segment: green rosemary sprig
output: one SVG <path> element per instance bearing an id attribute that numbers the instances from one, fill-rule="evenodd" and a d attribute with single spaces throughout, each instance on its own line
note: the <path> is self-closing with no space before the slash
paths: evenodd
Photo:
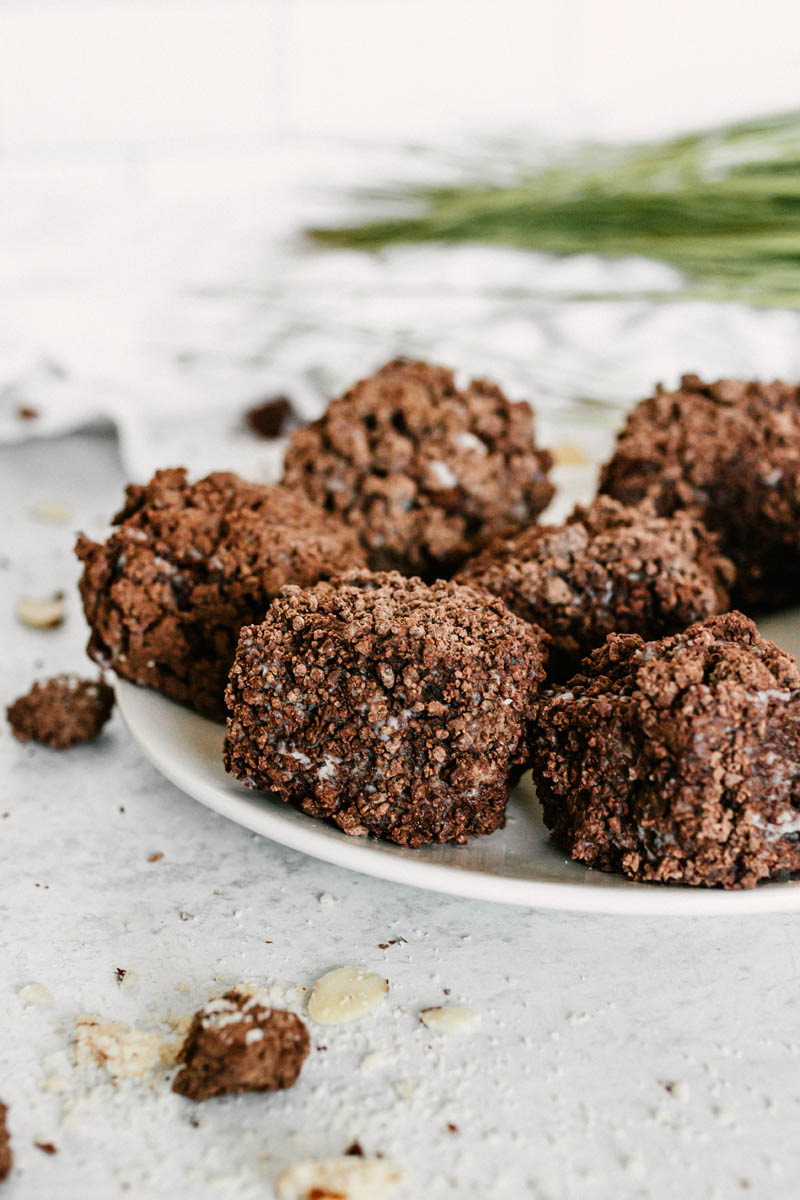
<path id="1" fill-rule="evenodd" d="M 352 227 L 311 230 L 312 239 L 328 246 L 375 250 L 395 244 L 429 242 L 502 244 L 563 255 L 590 253 L 611 257 L 638 255 L 671 264 L 685 275 L 685 294 L 766 305 L 800 307 L 800 111 L 631 147 L 584 147 L 540 170 L 524 174 L 515 185 L 485 185 L 478 182 L 449 187 L 421 189 L 403 196 L 387 195 L 396 211 L 398 199 L 406 202 L 408 211 Z"/>

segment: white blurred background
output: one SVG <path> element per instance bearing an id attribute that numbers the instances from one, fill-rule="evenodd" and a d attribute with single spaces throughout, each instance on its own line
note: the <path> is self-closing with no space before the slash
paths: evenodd
<path id="1" fill-rule="evenodd" d="M 308 416 L 331 394 L 394 353 L 418 353 L 499 378 L 512 392 L 533 397 L 548 435 L 602 442 L 623 407 L 655 381 L 683 370 L 800 376 L 800 339 L 796 315 L 682 301 L 655 304 L 640 297 L 676 289 L 674 272 L 650 262 L 555 261 L 529 252 L 477 247 L 407 247 L 371 255 L 311 250 L 300 235 L 309 222 L 349 218 L 362 210 L 358 187 L 512 174 L 544 147 L 583 138 L 640 138 L 800 106 L 800 7 L 792 0 L 677 0 L 254 0 L 59 0 L 3 0 L 0 14 L 0 439 L 21 439 L 104 418 L 117 426 L 128 471 L 140 476 L 162 461 L 186 461 L 197 469 L 230 465 L 264 475 L 275 468 L 267 449 L 249 444 L 237 424 L 243 405 L 276 390 L 288 391 Z M 19 421 L 20 407 L 35 409 L 36 420 Z M 612 275 L 616 300 L 591 300 L 608 292 Z"/>
<path id="2" fill-rule="evenodd" d="M 649 0 L 198 0 L 6 0 L 0 7 L 0 146 L 6 161 L 61 154 L 128 155 L 217 145 L 240 146 L 277 136 L 425 139 L 454 131 L 497 133 L 514 128 L 557 135 L 638 136 L 796 105 L 800 62 L 800 8 L 790 0 L 680 0 L 670 4 Z"/>

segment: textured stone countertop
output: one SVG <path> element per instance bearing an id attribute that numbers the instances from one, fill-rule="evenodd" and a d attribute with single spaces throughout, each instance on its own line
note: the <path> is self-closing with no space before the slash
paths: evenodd
<path id="1" fill-rule="evenodd" d="M 794 1196 L 800 1163 L 800 1067 L 798 917 L 642 919 L 544 913 L 449 898 L 350 874 L 267 842 L 208 811 L 160 778 L 142 757 L 116 714 L 97 743 L 62 754 L 15 742 L 3 724 L 0 895 L 2 1050 L 0 1098 L 7 1103 L 16 1166 L 0 1190 L 7 1199 L 190 1196 L 195 1199 L 271 1197 L 274 1176 L 289 1162 L 338 1155 L 354 1140 L 398 1164 L 410 1181 L 397 1199 L 615 1200 Z M 389 997 L 379 1009 L 351 1026 L 312 1027 L 312 1050 L 296 1088 L 281 1094 L 242 1096 L 195 1105 L 171 1092 L 165 1070 L 139 1082 L 73 1066 L 71 1039 L 76 1017 L 89 1013 L 174 1037 L 170 1024 L 239 980 L 273 989 L 272 996 L 303 1008 L 303 993 L 324 971 L 347 963 L 376 969 L 390 981 Z M 3 704 L 27 689 L 33 677 L 84 667 L 85 632 L 74 587 L 73 532 L 99 533 L 120 499 L 123 477 L 113 438 L 86 434 L 0 450 Z M 59 587 L 68 591 L 67 621 L 59 631 L 35 632 L 17 625 L 13 607 L 19 594 L 48 594 Z M 419 1010 L 447 999 L 479 1014 L 467 1031 L 446 1034 L 420 1025 Z M 66 523 L 44 522 L 30 512 L 41 501 L 69 506 Z M 35 1141 L 53 1142 L 57 1154 L 42 1153 Z"/>

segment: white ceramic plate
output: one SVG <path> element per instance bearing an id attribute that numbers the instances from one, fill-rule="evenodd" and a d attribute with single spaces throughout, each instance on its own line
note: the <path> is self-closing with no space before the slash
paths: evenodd
<path id="1" fill-rule="evenodd" d="M 277 842 L 339 866 L 400 883 L 473 898 L 551 909 L 617 914 L 706 915 L 800 910 L 800 882 L 773 882 L 748 891 L 733 892 L 639 884 L 572 863 L 551 845 L 529 782 L 525 779 L 510 799 L 507 828 L 488 837 L 474 839 L 466 846 L 427 846 L 414 851 L 374 840 L 347 836 L 331 824 L 310 818 L 268 795 L 251 791 L 226 775 L 220 762 L 224 729 L 148 690 L 117 682 L 119 707 L 133 736 L 156 768 L 179 788 L 222 815 Z M 800 614 L 794 613 L 763 623 L 764 632 L 796 655 L 800 649 Z"/>

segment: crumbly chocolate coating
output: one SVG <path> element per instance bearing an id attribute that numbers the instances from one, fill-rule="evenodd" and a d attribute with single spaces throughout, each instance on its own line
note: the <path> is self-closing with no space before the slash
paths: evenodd
<path id="1" fill-rule="evenodd" d="M 583 663 L 582 673 L 541 700 L 536 710 L 532 736 L 533 771 L 548 828 L 572 857 L 594 867 L 646 881 L 741 888 L 800 869 L 800 668 L 791 656 L 761 637 L 751 619 L 734 611 L 696 624 L 678 635 L 647 643 L 636 635 L 613 635 Z"/>
<path id="2" fill-rule="evenodd" d="M 270 602 L 285 583 L 309 585 L 364 562 L 364 554 L 353 532 L 334 516 L 322 512 L 306 498 L 279 487 L 247 483 L 231 473 L 214 473 L 192 485 L 182 467 L 159 471 L 146 486 L 128 486 L 126 505 L 113 521 L 117 528 L 103 545 L 80 535 L 75 551 L 85 567 L 79 586 L 90 631 L 89 656 L 136 684 L 151 687 L 211 718 L 224 719 L 224 688 L 241 626 L 262 619 Z"/>
<path id="3" fill-rule="evenodd" d="M 490 536 L 529 523 L 547 506 L 555 490 L 546 475 L 552 463 L 550 454 L 537 448 L 533 436 L 533 411 L 526 402 L 510 403 L 497 385 L 482 379 L 473 380 L 465 390 L 457 390 L 451 370 L 421 362 L 394 360 L 373 375 L 356 383 L 342 398 L 331 401 L 323 417 L 292 435 L 285 459 L 284 484 L 305 491 L 314 501 L 341 515 L 357 529 L 367 549 L 371 568 L 432 578 L 448 574 Z"/>
<path id="4" fill-rule="evenodd" d="M 649 497 L 662 515 L 684 508 L 721 535 L 721 548 L 736 564 L 738 572 L 733 601 L 752 611 L 767 610 L 798 602 L 800 594 L 800 387 L 778 381 L 767 384 L 725 379 L 707 385 L 695 375 L 685 375 L 677 392 L 660 391 L 635 407 L 618 439 L 614 454 L 602 470 L 600 490 L 630 505 Z"/>
<path id="5" fill-rule="evenodd" d="M 6 1179 L 13 1165 L 13 1156 L 10 1145 L 10 1138 L 7 1127 L 6 1121 L 8 1108 L 4 1103 L 0 1102 L 0 1180 Z"/>
<path id="6" fill-rule="evenodd" d="M 178 1058 L 184 1064 L 172 1083 L 172 1091 L 196 1101 L 244 1091 L 266 1092 L 288 1088 L 294 1085 L 310 1047 L 309 1034 L 303 1021 L 293 1013 L 264 1007 L 255 997 L 249 997 L 233 989 L 219 999 L 211 1001 L 195 1014 Z"/>
<path id="7" fill-rule="evenodd" d="M 552 639 L 550 673 L 563 677 L 577 670 L 581 659 L 613 632 L 638 633 L 648 639 L 679 631 L 694 621 L 727 610 L 734 571 L 732 563 L 718 553 L 716 537 L 685 512 L 661 519 L 651 511 L 624 506 L 609 497 L 601 497 L 588 507 L 578 506 L 561 526 L 531 526 L 506 539 L 497 540 L 462 568 L 455 579 L 500 596 L 515 614 L 544 628 Z"/>
<path id="8" fill-rule="evenodd" d="M 62 750 L 96 738 L 111 715 L 114 702 L 114 691 L 102 679 L 92 680 L 81 679 L 71 675 L 63 674 L 47 680 L 35 682 L 29 692 L 12 703 L 6 710 L 8 720 L 15 738 L 22 742 L 34 740 L 53 749 Z"/>
<path id="9" fill-rule="evenodd" d="M 491 832 L 503 825 L 509 783 L 517 778 L 526 755 L 526 724 L 544 675 L 546 637 L 542 631 L 517 619 L 500 601 L 453 582 L 438 581 L 431 586 L 396 573 L 351 572 L 335 584 L 284 588 L 262 624 L 243 629 L 227 692 L 230 715 L 225 750 L 226 769 L 249 786 L 270 790 L 314 816 L 332 818 L 347 834 L 372 834 L 415 847 L 425 842 L 465 841 L 469 835 Z"/>

